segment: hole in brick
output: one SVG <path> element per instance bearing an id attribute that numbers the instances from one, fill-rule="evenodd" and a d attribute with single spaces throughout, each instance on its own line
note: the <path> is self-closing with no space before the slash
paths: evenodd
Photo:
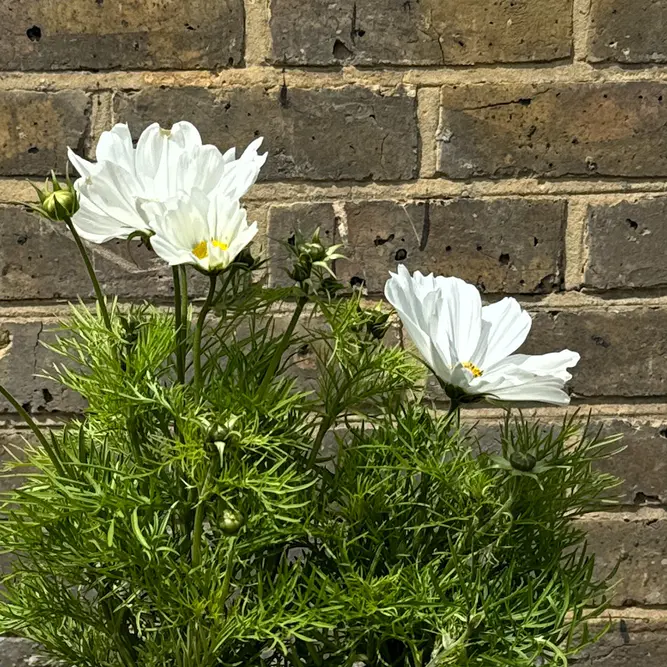
<path id="1" fill-rule="evenodd" d="M 395 256 L 395 260 L 398 261 L 402 261 L 406 259 L 407 257 L 407 251 L 404 249 L 400 249 L 396 251 Z"/>
<path id="2" fill-rule="evenodd" d="M 295 246 L 295 234 L 292 234 L 289 238 L 288 236 L 287 243 L 291 246 Z"/>
<path id="3" fill-rule="evenodd" d="M 483 247 L 481 245 L 477 245 L 476 248 L 477 252 L 482 251 Z"/>
<path id="4" fill-rule="evenodd" d="M 228 65 L 229 67 L 233 67 L 235 63 L 233 56 L 228 59 Z"/>
<path id="5" fill-rule="evenodd" d="M 48 404 L 49 403 L 53 400 L 53 397 L 51 393 L 47 388 L 43 388 L 42 390 L 42 394 L 44 399 L 44 402 Z"/>
<path id="6" fill-rule="evenodd" d="M 21 234 L 17 236 L 17 241 L 16 239 L 17 244 L 22 245 L 23 245 L 27 242 L 28 238 L 27 234 Z"/>
<path id="7" fill-rule="evenodd" d="M 336 59 L 340 60 L 344 60 L 351 57 L 353 53 L 340 39 L 336 39 L 334 43 L 333 50 L 333 55 Z"/>
<path id="8" fill-rule="evenodd" d="M 366 34 L 366 31 L 362 29 L 360 29 L 356 31 L 357 36 L 362 37 Z"/>
<path id="9" fill-rule="evenodd" d="M 633 502 L 638 505 L 655 505 L 660 504 L 660 497 L 653 495 L 647 495 L 642 492 L 639 492 L 635 494 Z"/>
<path id="10" fill-rule="evenodd" d="M 186 29 L 190 31 L 194 31 L 195 29 L 192 25 L 188 24 L 185 24 Z"/>
<path id="11" fill-rule="evenodd" d="M 659 430 L 659 435 L 664 438 L 667 438 L 667 427 L 663 427 L 663 428 Z"/>
<path id="12" fill-rule="evenodd" d="M 362 278 L 357 276 L 353 276 L 350 280 L 350 285 L 353 287 L 363 287 L 366 283 L 366 281 Z"/>
<path id="13" fill-rule="evenodd" d="M 631 229 L 636 230 L 638 227 L 638 223 L 635 221 L 629 218 L 625 220 L 627 221 L 626 222 Z"/>
<path id="14" fill-rule="evenodd" d="M 452 247 L 450 246 L 446 246 L 445 250 L 446 252 L 450 252 L 452 251 Z"/>
<path id="15" fill-rule="evenodd" d="M 27 412 L 31 412 L 32 408 L 32 404 L 29 401 L 22 404 L 22 408 Z"/>
<path id="16" fill-rule="evenodd" d="M 530 106 L 532 103 L 532 99 L 528 98 L 521 98 L 520 100 L 519 98 L 519 103 L 524 106 Z"/>
<path id="17" fill-rule="evenodd" d="M 498 260 L 501 265 L 508 265 L 510 261 L 510 255 L 506 253 L 502 253 L 499 257 L 499 260 Z"/>
<path id="18" fill-rule="evenodd" d="M 536 237 L 533 238 L 533 244 L 535 248 L 539 243 L 539 239 Z"/>
<path id="19" fill-rule="evenodd" d="M 390 234 L 386 239 L 381 238 L 380 236 L 376 236 L 374 243 L 375 246 L 381 246 L 385 244 L 394 240 L 395 236 L 394 234 Z"/>
<path id="20" fill-rule="evenodd" d="M 34 25 L 25 31 L 27 36 L 31 41 L 39 41 L 42 35 L 41 28 L 38 26 Z"/>
<path id="21" fill-rule="evenodd" d="M 6 347 L 10 344 L 11 340 L 11 335 L 9 331 L 5 329 L 0 330 L 0 349 Z"/>
<path id="22" fill-rule="evenodd" d="M 608 348 L 610 347 L 610 343 L 609 343 L 602 337 L 598 335 L 593 335 L 592 337 L 591 335 L 592 340 L 598 345 L 604 348 Z"/>
<path id="23" fill-rule="evenodd" d="M 39 148 L 35 146 L 31 146 L 28 150 L 27 152 L 31 154 L 35 154 L 39 152 Z"/>
<path id="24" fill-rule="evenodd" d="M 303 356 L 307 355 L 309 352 L 310 348 L 308 344 L 304 344 L 298 348 L 298 354 L 302 355 Z"/>

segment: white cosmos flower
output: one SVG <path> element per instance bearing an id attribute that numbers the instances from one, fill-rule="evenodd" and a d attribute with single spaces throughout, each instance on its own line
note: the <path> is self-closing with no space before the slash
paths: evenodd
<path id="1" fill-rule="evenodd" d="M 142 201 L 165 202 L 182 193 L 188 193 L 197 188 L 207 195 L 220 193 L 230 199 L 240 199 L 256 181 L 260 170 L 266 160 L 267 154 L 259 155 L 257 151 L 262 142 L 262 138 L 253 141 L 238 160 L 234 147 L 223 154 L 213 145 L 203 145 L 198 131 L 190 122 L 175 123 L 170 130 L 163 129 L 156 123 L 149 126 L 141 135 L 134 149 L 128 125 L 118 124 L 101 136 L 96 149 L 97 163 L 90 163 L 68 150 L 69 159 L 81 176 L 74 184 L 80 198 L 80 208 L 72 218 L 77 231 L 83 238 L 96 243 L 102 243 L 114 238 L 125 238 L 137 231 L 148 233 L 152 232 L 140 210 Z"/>
<path id="2" fill-rule="evenodd" d="M 238 199 L 231 198 L 220 191 L 209 196 L 197 188 L 188 193 L 184 193 L 166 202 L 144 202 L 141 206 L 142 213 L 154 232 L 150 242 L 154 251 L 171 265 L 191 264 L 206 272 L 213 272 L 225 269 L 252 240 L 258 231 L 257 223 L 248 224 L 246 210 L 240 206 Z"/>
<path id="3" fill-rule="evenodd" d="M 467 400 L 484 397 L 510 401 L 532 401 L 566 405 L 570 399 L 563 386 L 572 378 L 567 369 L 575 366 L 580 358 L 579 354 L 569 351 L 533 356 L 513 353 L 521 346 L 530 331 L 532 319 L 514 298 L 506 298 L 495 304 L 483 307 L 478 289 L 458 278 L 424 276 L 418 271 L 412 276 L 402 264 L 386 283 L 385 292 L 387 298 L 397 311 L 410 337 L 451 398 Z"/>

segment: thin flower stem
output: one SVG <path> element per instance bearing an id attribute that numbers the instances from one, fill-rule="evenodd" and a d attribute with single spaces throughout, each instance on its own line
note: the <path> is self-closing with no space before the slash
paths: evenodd
<path id="1" fill-rule="evenodd" d="M 194 334 L 193 347 L 194 380 L 195 387 L 201 388 L 202 384 L 201 357 L 201 340 L 206 317 L 214 300 L 217 278 L 216 273 L 209 276 L 210 281 L 208 294 L 199 314 Z"/>
<path id="2" fill-rule="evenodd" d="M 83 260 L 93 286 L 98 304 L 106 327 L 110 332 L 112 329 L 111 322 L 107 307 L 105 296 L 101 288 L 94 269 L 87 251 L 69 216 L 65 216 L 64 221 L 71 233 L 76 243 L 81 256 Z"/>
<path id="3" fill-rule="evenodd" d="M 236 556 L 236 538 L 232 537 L 230 540 L 229 551 L 227 557 L 226 569 L 220 595 L 220 599 L 223 605 L 224 605 L 229 594 L 229 591 L 233 569 L 234 560 Z"/>
<path id="4" fill-rule="evenodd" d="M 195 513 L 193 533 L 192 546 L 192 563 L 193 567 L 198 567 L 201 563 L 201 548 L 203 528 L 204 512 L 204 503 L 201 498 Z"/>
<path id="5" fill-rule="evenodd" d="M 308 300 L 307 296 L 302 296 L 298 301 L 295 310 L 288 326 L 282 338 L 271 359 L 268 367 L 258 391 L 258 398 L 261 400 L 264 396 L 285 352 L 289 346 L 293 334 L 302 312 Z"/>
<path id="6" fill-rule="evenodd" d="M 182 344 L 183 317 L 181 295 L 181 284 L 179 272 L 179 267 L 173 266 L 172 271 L 174 286 L 174 303 L 175 317 L 176 339 L 176 365 L 178 381 L 183 385 L 185 381 L 185 371 L 184 348 Z"/>
<path id="7" fill-rule="evenodd" d="M 189 304 L 188 281 L 186 264 L 178 266 L 181 297 L 180 307 L 181 327 L 178 344 L 180 348 L 184 372 L 184 378 L 187 370 L 187 341 L 189 333 L 190 324 L 189 317 Z"/>
<path id="8" fill-rule="evenodd" d="M 322 420 L 314 442 L 311 448 L 307 464 L 310 469 L 314 465 L 317 459 L 324 437 L 329 429 L 335 421 L 335 416 L 326 415 Z"/>
<path id="9" fill-rule="evenodd" d="M 461 403 L 458 399 L 450 397 L 450 404 L 449 406 L 448 415 L 456 425 L 458 429 L 460 426 L 460 421 Z"/>
<path id="10" fill-rule="evenodd" d="M 29 414 L 14 397 L 4 386 L 0 385 L 0 393 L 13 407 L 35 435 L 51 460 L 58 473 L 64 476 L 64 469 L 59 458 L 46 437 Z"/>

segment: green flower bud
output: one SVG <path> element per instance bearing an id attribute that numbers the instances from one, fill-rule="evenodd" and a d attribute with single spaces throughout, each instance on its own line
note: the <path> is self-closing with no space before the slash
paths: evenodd
<path id="1" fill-rule="evenodd" d="M 66 189 L 56 190 L 47 195 L 42 203 L 42 207 L 47 216 L 53 220 L 61 221 L 66 217 L 71 217 L 78 209 L 78 204 L 77 197 L 74 191 Z"/>
<path id="2" fill-rule="evenodd" d="M 288 274 L 291 279 L 298 283 L 302 283 L 309 279 L 311 274 L 312 266 L 305 266 L 301 263 L 297 263 L 293 268 Z"/>
<path id="3" fill-rule="evenodd" d="M 521 472 L 531 472 L 535 467 L 537 463 L 537 459 L 533 455 L 526 453 L 515 451 L 510 455 L 509 461 L 513 468 Z"/>
<path id="4" fill-rule="evenodd" d="M 231 510 L 225 510 L 222 516 L 221 529 L 224 534 L 230 536 L 236 535 L 244 525 L 245 519 L 241 513 Z"/>
<path id="5" fill-rule="evenodd" d="M 319 242 L 315 242 L 305 243 L 299 248 L 301 257 L 305 257 L 313 262 L 322 261 L 326 258 L 326 248 Z"/>

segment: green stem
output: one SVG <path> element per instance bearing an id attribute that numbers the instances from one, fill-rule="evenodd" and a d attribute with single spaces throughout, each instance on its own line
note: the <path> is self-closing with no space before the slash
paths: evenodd
<path id="1" fill-rule="evenodd" d="M 187 370 L 187 341 L 189 334 L 189 328 L 190 324 L 189 317 L 189 302 L 188 283 L 187 268 L 185 264 L 178 267 L 179 271 L 181 292 L 181 303 L 180 308 L 181 312 L 182 328 L 180 336 L 180 341 L 184 370 L 185 374 Z"/>
<path id="2" fill-rule="evenodd" d="M 315 463 L 325 435 L 335 420 L 335 418 L 330 415 L 326 415 L 323 419 L 318 430 L 315 440 L 311 448 L 307 464 L 310 469 Z"/>
<path id="3" fill-rule="evenodd" d="M 201 360 L 201 342 L 203 330 L 206 318 L 214 299 L 217 277 L 216 273 L 209 276 L 210 281 L 208 294 L 199 314 L 194 334 L 193 347 L 194 381 L 196 387 L 201 389 L 202 383 Z"/>
<path id="4" fill-rule="evenodd" d="M 98 281 L 95 271 L 93 267 L 86 249 L 72 222 L 71 217 L 65 217 L 64 221 L 71 233 L 76 243 L 81 256 L 84 262 L 95 292 L 97 301 L 106 327 L 110 332 L 112 329 L 111 320 L 107 308 L 106 299 Z"/>
<path id="5" fill-rule="evenodd" d="M 174 303 L 175 317 L 176 339 L 176 365 L 178 381 L 183 385 L 185 381 L 185 370 L 184 347 L 182 344 L 182 335 L 184 331 L 182 305 L 181 282 L 179 272 L 179 267 L 173 266 L 172 271 L 174 286 Z"/>
<path id="6" fill-rule="evenodd" d="M 225 572 L 223 583 L 220 595 L 220 602 L 224 605 L 228 596 L 230 587 L 234 561 L 236 554 L 236 545 L 235 536 L 230 539 L 229 551 L 227 557 L 226 571 Z"/>
<path id="7" fill-rule="evenodd" d="M 271 359 L 268 367 L 258 391 L 258 396 L 260 400 L 263 398 L 285 352 L 289 346 L 295 329 L 302 312 L 305 306 L 308 301 L 308 297 L 302 296 L 297 302 L 295 310 L 288 326 L 282 338 Z"/>
<path id="8" fill-rule="evenodd" d="M 454 421 L 458 429 L 460 426 L 460 420 L 461 402 L 459 399 L 450 397 L 450 403 L 448 412 L 448 416 Z"/>
<path id="9" fill-rule="evenodd" d="M 204 503 L 201 497 L 195 513 L 193 534 L 192 547 L 192 563 L 193 567 L 198 567 L 201 563 L 201 548 L 203 528 L 204 512 Z"/>
<path id="10" fill-rule="evenodd" d="M 0 385 L 0 394 L 10 403 L 20 416 L 33 432 L 51 460 L 58 473 L 64 476 L 65 472 L 61 462 L 56 453 L 51 446 L 47 439 L 29 414 L 18 402 L 14 397 L 4 386 Z"/>

